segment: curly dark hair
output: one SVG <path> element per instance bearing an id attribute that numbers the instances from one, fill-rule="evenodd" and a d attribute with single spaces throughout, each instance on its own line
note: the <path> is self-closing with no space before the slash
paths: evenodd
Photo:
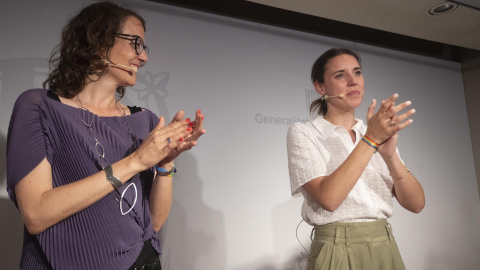
<path id="1" fill-rule="evenodd" d="M 348 49 L 344 48 L 332 48 L 327 51 L 320 56 L 315 62 L 312 68 L 311 77 L 312 83 L 324 83 L 324 75 L 326 67 L 330 59 L 334 58 L 334 57 L 346 54 L 350 55 L 356 58 L 359 64 L 361 64 L 361 60 L 360 56 L 356 53 Z M 324 116 L 327 112 L 327 103 L 323 98 L 319 98 L 311 103 L 310 108 L 311 113 L 316 110 L 318 114 Z"/>
<path id="2" fill-rule="evenodd" d="M 121 32 L 124 24 L 128 17 L 132 16 L 136 18 L 142 23 L 144 30 L 146 30 L 145 21 L 141 16 L 132 10 L 119 6 L 114 3 L 106 1 L 89 5 L 80 11 L 77 15 L 73 17 L 63 29 L 60 44 L 55 47 L 49 61 L 51 71 L 47 79 L 43 84 L 43 87 L 60 91 L 66 98 L 72 98 L 82 91 L 85 86 L 87 79 L 94 80 L 100 79 L 108 70 L 108 65 L 102 61 L 102 57 L 99 52 L 106 52 L 107 56 L 116 41 L 114 33 Z M 116 89 L 118 98 L 122 98 L 125 92 L 125 87 L 119 87 Z"/>

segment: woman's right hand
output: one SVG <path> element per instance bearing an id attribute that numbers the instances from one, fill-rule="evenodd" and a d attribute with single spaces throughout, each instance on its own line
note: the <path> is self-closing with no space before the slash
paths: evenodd
<path id="1" fill-rule="evenodd" d="M 411 124 L 413 120 L 408 118 L 414 114 L 416 110 L 412 109 L 398 116 L 397 113 L 411 105 L 411 101 L 407 101 L 395 106 L 395 101 L 398 97 L 398 94 L 394 94 L 388 99 L 382 102 L 380 109 L 375 114 L 374 111 L 376 102 L 375 98 L 370 105 L 367 112 L 367 119 L 368 127 L 365 135 L 377 143 L 381 145 L 395 135 L 401 130 Z"/>
<path id="2" fill-rule="evenodd" d="M 156 165 L 166 157 L 182 143 L 179 139 L 188 135 L 193 130 L 189 127 L 188 122 L 183 119 L 183 111 L 179 111 L 175 117 L 181 115 L 180 120 L 171 122 L 165 127 L 165 119 L 161 116 L 158 124 L 135 152 L 131 156 L 131 157 L 135 163 L 135 167 L 140 171 L 143 171 Z"/>

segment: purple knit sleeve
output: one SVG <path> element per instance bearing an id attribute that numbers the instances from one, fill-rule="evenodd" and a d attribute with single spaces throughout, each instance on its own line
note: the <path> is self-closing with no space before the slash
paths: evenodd
<path id="1" fill-rule="evenodd" d="M 44 90 L 35 89 L 26 91 L 19 96 L 14 106 L 8 131 L 7 144 L 7 190 L 10 198 L 17 205 L 14 187 L 40 163 L 44 158 L 48 156 L 49 149 L 48 136 L 48 131 L 45 124 L 46 118 L 45 112 L 42 108 L 44 104 Z"/>

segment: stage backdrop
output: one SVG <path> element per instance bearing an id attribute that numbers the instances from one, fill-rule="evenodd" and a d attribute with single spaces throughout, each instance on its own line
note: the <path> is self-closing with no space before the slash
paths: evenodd
<path id="1" fill-rule="evenodd" d="M 193 151 L 184 154 L 175 161 L 178 171 L 174 181 L 174 201 L 169 219 L 160 232 L 164 252 L 161 257 L 163 268 L 169 270 L 243 270 L 296 269 L 302 248 L 295 236 L 302 199 L 290 197 L 286 149 L 286 131 L 293 122 L 309 120 L 309 103 L 316 97 L 309 77 L 311 66 L 318 56 L 330 47 L 349 47 L 362 55 L 366 89 L 364 105 L 357 111 L 357 118 L 365 119 L 367 104 L 374 98 L 382 100 L 397 92 L 402 100 L 411 100 L 416 111 L 413 124 L 400 134 L 399 146 L 403 159 L 425 188 L 426 208 L 418 215 L 406 211 L 396 203 L 391 223 L 408 270 L 476 269 L 480 262 L 478 251 L 480 247 L 480 206 L 460 66 L 456 63 L 329 38 L 143 1 L 120 2 L 137 10 L 147 21 L 146 42 L 150 48 L 149 63 L 137 74 L 138 84 L 127 91 L 124 102 L 147 108 L 170 119 L 178 110 L 184 110 L 190 118 L 198 108 L 204 113 L 207 132 Z M 0 269 L 15 269 L 20 259 L 23 226 L 19 214 L 5 193 L 5 154 L 7 130 L 13 104 L 19 94 L 26 89 L 40 87 L 48 71 L 47 60 L 53 47 L 58 43 L 61 28 L 73 13 L 91 2 L 85 1 L 60 1 L 9 0 L 0 2 L 0 189 L 0 244 Z M 298 230 L 299 238 L 308 249 L 311 228 L 303 222 Z"/>

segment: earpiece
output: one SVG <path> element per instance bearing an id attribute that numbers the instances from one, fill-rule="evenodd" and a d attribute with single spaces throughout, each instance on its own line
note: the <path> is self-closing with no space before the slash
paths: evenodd
<path id="1" fill-rule="evenodd" d="M 326 93 L 324 96 L 324 99 L 334 98 L 338 98 L 343 99 L 344 95 L 345 94 L 340 94 L 336 96 L 328 96 Z"/>
<path id="2" fill-rule="evenodd" d="M 129 71 L 133 71 L 132 72 L 136 73 L 138 72 L 138 68 L 135 66 L 129 67 L 124 65 L 118 64 L 112 62 L 107 59 L 102 59 L 103 61 L 104 62 L 108 64 L 110 66 L 115 65 L 113 66 L 117 66 L 121 68 L 126 69 Z"/>

